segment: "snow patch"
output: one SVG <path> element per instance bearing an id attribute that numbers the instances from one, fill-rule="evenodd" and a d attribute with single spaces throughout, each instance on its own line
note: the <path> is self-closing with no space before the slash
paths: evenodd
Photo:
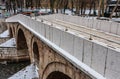
<path id="1" fill-rule="evenodd" d="M 113 21 L 120 22 L 120 18 L 112 18 L 111 21 Z"/>
<path id="2" fill-rule="evenodd" d="M 4 32 L 0 34 L 0 38 L 5 37 L 9 37 L 9 31 L 7 30 L 5 31 Z"/>
<path id="3" fill-rule="evenodd" d="M 1 44 L 0 43 L 0 47 L 16 47 L 16 43 L 15 38 L 11 38 L 11 39 Z"/>
<path id="4" fill-rule="evenodd" d="M 39 78 L 38 71 L 38 69 L 36 65 L 32 64 L 23 69 L 18 72 L 12 76 L 7 79 L 28 79 Z"/>

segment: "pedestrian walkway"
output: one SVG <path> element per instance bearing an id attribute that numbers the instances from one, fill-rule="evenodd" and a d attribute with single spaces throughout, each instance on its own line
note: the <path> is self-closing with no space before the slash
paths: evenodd
<path id="1" fill-rule="evenodd" d="M 120 48 L 120 36 L 112 34 L 98 30 L 94 29 L 79 25 L 65 21 L 64 21 L 57 19 L 52 19 L 50 20 L 43 17 L 42 18 L 40 17 L 36 18 L 38 19 L 38 21 L 44 20 L 42 21 L 47 24 L 52 25 L 52 27 L 54 27 L 67 31 L 79 36 L 80 35 L 81 35 L 88 39 L 95 40 L 99 42 L 105 43 L 106 45 L 106 46 L 114 48 Z"/>

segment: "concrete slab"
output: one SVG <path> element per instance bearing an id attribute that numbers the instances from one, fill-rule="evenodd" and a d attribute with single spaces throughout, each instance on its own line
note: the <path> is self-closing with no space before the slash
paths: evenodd
<path id="1" fill-rule="evenodd" d="M 89 19 L 84 18 L 84 21 L 82 18 L 81 21 L 82 22 L 81 25 L 83 25 L 85 27 L 90 27 L 90 23 Z"/>
<path id="2" fill-rule="evenodd" d="M 114 22 L 111 23 L 110 33 L 117 34 L 118 27 L 118 23 Z"/>
<path id="3" fill-rule="evenodd" d="M 41 23 L 40 28 L 40 34 L 44 36 L 45 36 L 45 26 L 46 24 Z"/>
<path id="4" fill-rule="evenodd" d="M 93 27 L 93 24 L 94 20 L 90 19 L 86 22 L 88 22 L 88 27 L 91 28 Z"/>
<path id="5" fill-rule="evenodd" d="M 84 55 L 83 59 L 84 57 L 83 62 L 89 66 L 91 66 L 91 62 L 92 52 L 92 47 L 93 43 L 87 40 L 84 40 Z"/>
<path id="6" fill-rule="evenodd" d="M 96 24 L 93 25 L 94 29 L 100 30 L 101 26 L 101 21 L 99 20 L 95 20 L 94 23 Z"/>
<path id="7" fill-rule="evenodd" d="M 78 59 L 81 61 L 82 61 L 83 57 L 83 39 L 77 36 L 74 36 L 74 54 L 73 55 Z"/>
<path id="8" fill-rule="evenodd" d="M 78 25 L 82 25 L 83 18 L 81 17 L 79 17 L 79 18 L 78 22 L 79 21 Z"/>
<path id="9" fill-rule="evenodd" d="M 74 43 L 74 35 L 71 34 L 66 32 L 62 32 L 61 37 L 60 47 L 64 49 L 64 50 L 70 52 L 68 53 L 73 54 L 74 50 L 73 52 L 74 45 L 73 47 Z"/>
<path id="10" fill-rule="evenodd" d="M 106 75 L 105 76 L 110 79 L 120 79 L 120 53 L 114 50 L 110 49 L 108 49 L 107 61 L 106 70 Z"/>
<path id="11" fill-rule="evenodd" d="M 39 32 L 39 26 L 41 23 L 36 21 L 33 21 L 34 23 L 33 22 L 34 26 L 33 28 L 32 26 L 30 27 L 38 32 Z"/>
<path id="12" fill-rule="evenodd" d="M 49 36 L 50 34 L 49 39 L 51 41 L 53 41 L 53 27 L 49 27 Z"/>
<path id="13" fill-rule="evenodd" d="M 118 25 L 117 35 L 120 35 L 120 22 Z"/>
<path id="14" fill-rule="evenodd" d="M 113 71 L 112 69 L 106 69 L 106 73 L 105 77 L 108 79 L 120 79 L 120 72 Z"/>
<path id="15" fill-rule="evenodd" d="M 99 73 L 103 75 L 104 75 L 105 64 L 107 51 L 107 48 L 102 46 L 95 43 L 93 43 L 93 48 L 92 61 L 91 67 L 97 71 Z"/>
<path id="16" fill-rule="evenodd" d="M 60 46 L 60 42 L 62 30 L 61 32 L 59 29 L 54 28 L 52 29 L 53 31 L 53 35 L 52 39 L 53 41 L 56 45 Z"/>
<path id="17" fill-rule="evenodd" d="M 45 25 L 45 36 L 49 41 L 50 35 L 50 26 L 49 25 Z"/>
<path id="18" fill-rule="evenodd" d="M 101 21 L 101 31 L 107 32 L 111 32 L 110 31 L 111 22 L 106 21 L 102 22 L 104 21 Z"/>

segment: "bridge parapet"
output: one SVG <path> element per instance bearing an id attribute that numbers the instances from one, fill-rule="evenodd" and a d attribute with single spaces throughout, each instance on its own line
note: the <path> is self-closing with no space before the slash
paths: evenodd
<path id="1" fill-rule="evenodd" d="M 32 32 L 36 34 L 38 36 L 47 44 L 52 48 L 59 52 L 61 52 L 59 48 L 61 48 L 66 52 L 67 52 L 72 55 L 80 61 L 86 64 L 91 67 L 99 73 L 105 77 L 109 79 L 119 79 L 120 77 L 119 75 L 120 73 L 119 67 L 120 65 L 116 60 L 119 60 L 120 56 L 119 50 L 117 49 L 111 48 L 109 47 L 105 44 L 103 44 L 94 40 L 91 41 L 84 38 L 85 37 L 79 36 L 79 37 L 75 35 L 70 33 L 63 30 L 58 29 L 49 25 L 47 25 L 43 23 L 33 20 L 26 16 L 21 15 L 17 15 L 7 19 L 6 21 L 9 22 L 18 22 L 20 23 Z M 74 59 L 72 59 L 66 55 L 62 51 L 61 55 L 66 58 L 77 66 L 79 66 L 79 68 L 81 68 L 79 64 L 81 63 L 76 63 Z M 100 79 L 104 78 L 97 74 L 98 75 L 95 75 L 92 73 L 93 71 L 87 69 L 82 66 L 82 67 L 85 71 L 91 73 L 89 74 L 95 77 L 93 78 Z"/>
<path id="2" fill-rule="evenodd" d="M 62 20 L 63 21 L 72 23 L 86 27 L 95 29 L 100 31 L 105 32 L 111 33 L 116 35 L 120 35 L 120 23 L 109 21 L 103 20 L 105 21 L 101 20 L 98 20 L 94 18 L 86 17 L 75 16 L 60 14 L 53 14 L 53 15 L 39 16 L 50 20 L 54 20 L 52 19 L 56 20 L 54 19 Z"/>

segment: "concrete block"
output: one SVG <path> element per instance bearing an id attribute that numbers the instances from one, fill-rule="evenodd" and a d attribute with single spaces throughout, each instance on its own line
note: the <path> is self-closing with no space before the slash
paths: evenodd
<path id="1" fill-rule="evenodd" d="M 68 14 L 66 17 L 66 21 L 69 22 L 70 22 L 70 16 Z"/>
<path id="2" fill-rule="evenodd" d="M 61 35 L 61 39 L 60 46 L 62 48 L 66 51 L 71 54 L 73 54 L 74 50 L 73 52 L 74 45 L 73 47 L 74 43 L 74 35 L 71 34 L 63 31 Z"/>
<path id="3" fill-rule="evenodd" d="M 96 70 L 96 71 L 102 75 L 104 75 L 105 64 L 107 51 L 107 48 L 102 46 L 95 43 L 93 43 L 93 48 L 92 61 L 91 67 Z"/>
<path id="4" fill-rule="evenodd" d="M 35 21 L 31 19 L 29 19 L 29 26 L 31 29 L 34 25 L 35 27 L 34 23 Z M 25 22 L 25 24 L 26 24 L 26 23 Z"/>
<path id="5" fill-rule="evenodd" d="M 84 57 L 83 62 L 89 66 L 91 66 L 91 62 L 92 52 L 92 42 L 88 41 L 89 40 L 84 40 L 84 55 L 83 59 Z"/>
<path id="6" fill-rule="evenodd" d="M 33 22 L 31 23 L 31 28 L 35 30 L 38 28 L 38 22 L 33 20 Z M 34 24 L 34 27 L 32 27 L 32 25 Z M 30 21 L 31 22 L 31 21 Z"/>
<path id="7" fill-rule="evenodd" d="M 88 22 L 86 22 L 87 20 L 86 21 L 84 17 L 82 20 L 82 21 L 81 25 L 85 27 L 85 25 L 87 25 L 86 23 Z M 86 27 L 87 27 L 88 26 L 86 26 Z"/>
<path id="8" fill-rule="evenodd" d="M 79 25 L 80 19 L 81 18 L 77 16 L 76 19 L 77 20 L 76 24 Z"/>
<path id="9" fill-rule="evenodd" d="M 96 20 L 94 20 L 93 27 L 93 29 L 99 29 L 97 27 L 98 21 Z"/>
<path id="10" fill-rule="evenodd" d="M 101 29 L 99 30 L 106 32 L 110 32 L 110 30 L 111 22 L 105 21 L 101 21 Z"/>
<path id="11" fill-rule="evenodd" d="M 93 27 L 94 20 L 90 19 L 89 19 L 87 23 L 88 23 L 88 27 L 90 28 L 94 28 Z"/>
<path id="12" fill-rule="evenodd" d="M 101 26 L 101 21 L 99 20 L 94 20 L 93 28 L 99 30 L 100 30 Z"/>
<path id="13" fill-rule="evenodd" d="M 50 29 L 49 34 L 49 40 L 52 41 L 53 41 L 53 28 L 55 27 L 49 27 L 49 31 Z"/>
<path id="14" fill-rule="evenodd" d="M 49 41 L 50 35 L 50 26 L 49 25 L 45 25 L 45 36 Z"/>
<path id="15" fill-rule="evenodd" d="M 114 22 L 111 23 L 110 33 L 117 34 L 118 27 L 118 23 Z"/>
<path id="16" fill-rule="evenodd" d="M 79 20 L 78 16 L 74 16 L 74 24 L 78 24 L 79 21 L 78 18 Z"/>
<path id="17" fill-rule="evenodd" d="M 108 49 L 107 61 L 106 70 L 106 74 L 105 72 L 106 75 L 105 76 L 109 79 L 120 79 L 120 52 L 114 51 L 116 50 Z"/>
<path id="18" fill-rule="evenodd" d="M 89 20 L 85 18 L 84 18 L 81 24 L 85 27 L 90 27 L 89 24 Z"/>
<path id="19" fill-rule="evenodd" d="M 118 23 L 118 26 L 117 35 L 120 35 L 120 23 Z"/>
<path id="20" fill-rule="evenodd" d="M 120 72 L 113 71 L 112 69 L 107 69 L 106 67 L 106 73 L 105 77 L 108 79 L 120 79 Z"/>
<path id="21" fill-rule="evenodd" d="M 81 17 L 78 17 L 78 25 L 82 24 L 81 23 Z"/>
<path id="22" fill-rule="evenodd" d="M 53 43 L 54 43 L 59 46 L 60 46 L 60 42 L 61 36 L 62 31 L 56 28 L 52 28 L 53 33 L 51 34 L 53 35 L 52 38 Z"/>
<path id="23" fill-rule="evenodd" d="M 77 36 L 74 36 L 74 54 L 73 55 L 78 59 L 81 61 L 82 61 L 83 57 L 83 41 L 84 43 L 83 39 Z"/>
<path id="24" fill-rule="evenodd" d="M 45 24 L 41 23 L 40 26 L 40 34 L 44 36 L 45 36 Z"/>
<path id="25" fill-rule="evenodd" d="M 31 27 L 32 29 L 39 33 L 39 25 L 42 23 L 35 21 L 34 22 L 34 27 Z"/>
<path id="26" fill-rule="evenodd" d="M 75 16 L 71 16 L 72 19 L 71 20 L 72 23 L 76 23 L 76 17 Z"/>

